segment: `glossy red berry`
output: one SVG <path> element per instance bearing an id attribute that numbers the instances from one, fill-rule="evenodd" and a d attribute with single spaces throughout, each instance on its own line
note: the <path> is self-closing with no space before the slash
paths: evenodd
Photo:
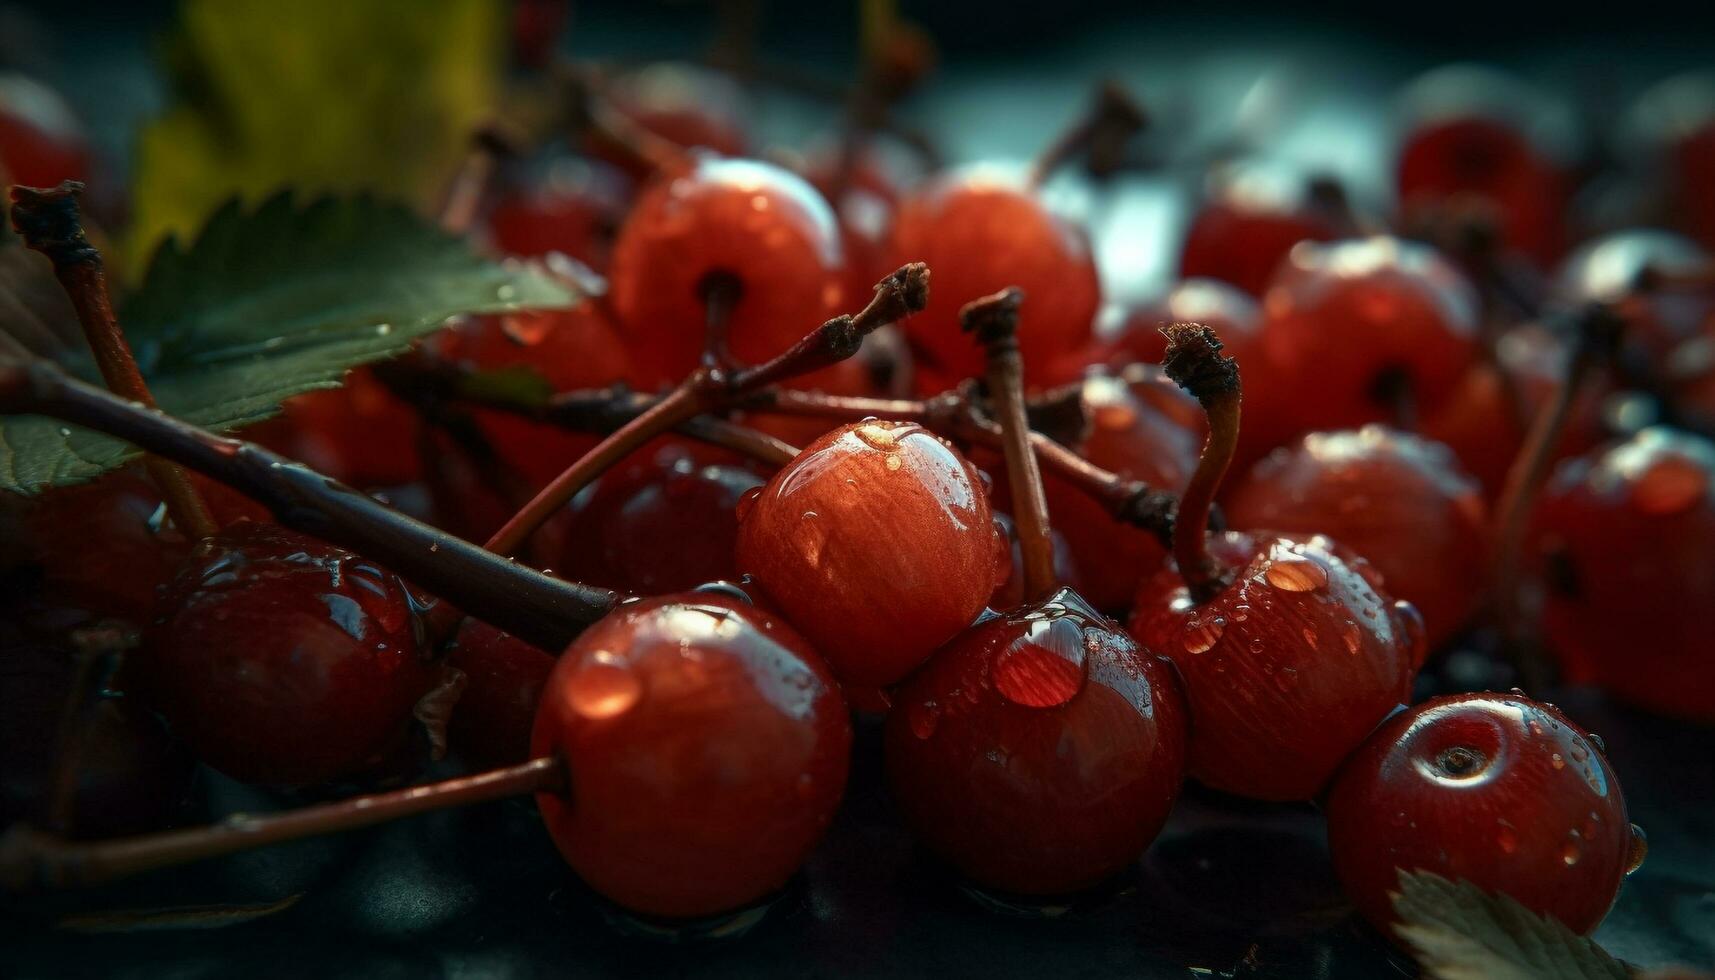
<path id="1" fill-rule="evenodd" d="M 1179 273 L 1183 278 L 1205 277 L 1223 281 L 1253 296 L 1261 296 L 1287 253 L 1301 240 L 1324 241 L 1339 237 L 1343 231 L 1338 214 L 1315 198 L 1315 184 L 1306 176 L 1278 163 L 1249 160 L 1219 166 L 1209 175 L 1205 201 L 1187 231 L 1180 258 Z M 1225 343 L 1230 335 L 1219 326 L 1200 317 L 1184 317 L 1216 328 Z"/>
<path id="2" fill-rule="evenodd" d="M 201 760 L 238 780 L 282 788 L 302 787 L 358 775 L 409 737 L 415 704 L 439 681 L 440 667 L 427 655 L 414 602 L 402 580 L 362 558 L 278 526 L 241 522 L 202 542 L 160 598 L 158 613 L 131 665 L 149 700 Z"/>
<path id="3" fill-rule="evenodd" d="M 1054 597 L 978 623 L 949 643 L 897 690 L 885 733 L 887 769 L 894 797 L 918 839 L 974 883 L 1005 892 L 1042 895 L 1066 894 L 1097 884 L 1133 863 L 1161 829 L 1183 781 L 1187 714 L 1170 666 L 1144 651 L 1073 592 L 1062 588 Z"/>
<path id="4" fill-rule="evenodd" d="M 1696 290 L 1639 290 L 1646 276 L 1693 272 L 1706 266 L 1710 257 L 1697 244 L 1679 235 L 1658 230 L 1636 229 L 1616 232 L 1587 243 L 1567 258 L 1557 274 L 1556 291 L 1560 300 L 1573 308 L 1595 302 L 1615 304 L 1625 301 L 1626 326 L 1622 339 L 1626 346 L 1639 352 L 1644 364 L 1659 365 L 1684 343 L 1696 337 L 1715 304 L 1708 292 Z"/>
<path id="5" fill-rule="evenodd" d="M 1554 108 L 1502 75 L 1451 67 L 1421 77 L 1407 93 L 1405 113 L 1417 120 L 1399 151 L 1396 174 L 1397 195 L 1408 224 L 1424 213 L 1473 203 L 1491 212 L 1505 245 L 1543 264 L 1554 262 L 1565 243 L 1564 215 L 1571 186 L 1567 177 L 1524 127 L 1554 118 Z"/>
<path id="6" fill-rule="evenodd" d="M 1485 693 L 1437 698 L 1388 719 L 1343 766 L 1326 802 L 1330 847 L 1336 872 L 1359 913 L 1386 933 L 1396 921 L 1391 899 L 1401 870 L 1427 871 L 1512 897 L 1532 911 L 1554 917 L 1579 934 L 1593 931 L 1612 905 L 1625 875 L 1643 859 L 1642 835 L 1629 823 L 1620 784 L 1596 741 L 1579 730 L 1560 711 L 1521 696 Z"/>
<path id="7" fill-rule="evenodd" d="M 1422 622 L 1409 603 L 1396 602 L 1378 590 L 1367 563 L 1324 537 L 1252 536 L 1231 532 L 1209 538 L 1209 553 L 1233 572 L 1231 583 L 1208 602 L 1194 604 L 1175 565 L 1170 564 L 1141 586 L 1129 628 L 1144 648 L 1172 659 L 1183 679 L 1192 715 L 1189 774 L 1210 787 L 1243 796 L 1271 800 L 1310 800 L 1324 787 L 1341 761 L 1398 705 L 1407 701 L 1423 652 Z"/>
<path id="8" fill-rule="evenodd" d="M 827 828 L 845 788 L 851 735 L 848 714 L 835 683 L 803 638 L 777 618 L 721 595 L 684 592 L 624 605 L 586 631 L 562 656 L 548 681 L 534 726 L 533 753 L 564 759 L 569 773 L 568 792 L 538 796 L 541 813 L 559 850 L 583 879 L 606 897 L 638 913 L 675 918 L 706 916 L 742 907 L 785 885 Z"/>
<path id="9" fill-rule="evenodd" d="M 1648 428 L 1627 440 L 1560 465 L 1539 502 L 1534 526 L 1547 584 L 1543 617 L 1544 638 L 1575 678 L 1595 681 L 1621 699 L 1654 711 L 1700 721 L 1715 721 L 1715 673 L 1709 669 L 1709 636 L 1692 610 L 1711 608 L 1715 599 L 1715 445 L 1698 436 L 1663 428 Z"/>
<path id="10" fill-rule="evenodd" d="M 836 221 L 824 198 L 800 177 L 774 165 L 756 161 L 699 157 L 688 174 L 664 176 L 644 191 L 620 232 L 610 267 L 611 300 L 640 380 L 648 384 L 678 382 L 698 364 L 704 345 L 709 285 L 724 278 L 736 283 L 737 295 L 729 314 L 729 348 L 739 361 L 757 364 L 783 352 L 818 325 L 844 311 L 846 266 Z"/>
<path id="11" fill-rule="evenodd" d="M 488 217 L 488 233 L 494 247 L 508 254 L 540 257 L 552 253 L 563 253 L 598 271 L 606 270 L 615 236 L 630 204 L 632 185 L 622 174 L 594 160 L 558 161 L 543 178 L 506 192 L 495 204 Z"/>
<path id="12" fill-rule="evenodd" d="M 465 684 L 452 710 L 447 736 L 452 752 L 476 766 L 494 767 L 518 764 L 529 758 L 533 721 L 544 688 L 555 663 L 555 656 L 476 619 L 465 619 L 447 651 L 447 665 L 465 673 Z"/>
<path id="13" fill-rule="evenodd" d="M 1001 549 L 982 481 L 972 465 L 946 442 L 916 424 L 868 420 L 836 429 L 809 446 L 739 506 L 738 565 L 823 655 L 843 682 L 876 685 L 898 680 L 976 618 L 994 586 Z"/>
<path id="14" fill-rule="evenodd" d="M 1049 381 L 1044 372 L 1068 351 L 1085 346 L 1102 296 L 1086 233 L 1049 211 L 1038 195 L 992 169 L 978 168 L 952 173 L 931 181 L 907 197 L 898 214 L 892 242 L 893 265 L 919 260 L 931 267 L 934 287 L 927 308 L 904 323 L 917 360 L 919 391 L 936 393 L 983 371 L 982 351 L 961 331 L 958 315 L 963 304 L 1008 287 L 1019 287 L 1029 299 L 1019 313 L 1018 341 L 1026 366 L 1026 384 L 1039 385 Z"/>
<path id="15" fill-rule="evenodd" d="M 56 93 L 40 83 L 21 75 L 0 73 L 0 173 L 8 174 L 12 183 L 25 186 L 52 187 L 64 180 L 82 180 L 88 177 L 91 153 L 86 135 L 65 101 Z"/>
<path id="16" fill-rule="evenodd" d="M 607 472 L 543 531 L 543 555 L 548 565 L 570 578 L 630 594 L 649 595 L 688 590 L 709 581 L 738 579 L 739 573 L 734 555 L 738 529 L 737 504 L 746 492 L 761 485 L 764 477 L 717 451 L 675 440 L 645 450 L 622 466 Z"/>
<path id="17" fill-rule="evenodd" d="M 1442 404 L 1477 354 L 1478 306 L 1474 291 L 1458 270 L 1428 246 L 1383 236 L 1326 244 L 1304 243 L 1294 248 L 1264 296 L 1265 322 L 1260 343 L 1275 370 L 1288 377 L 1315 381 L 1299 387 L 1277 408 L 1292 415 L 1300 431 L 1351 427 L 1372 421 L 1390 421 L 1395 411 L 1390 402 L 1406 398 L 1418 414 L 1434 411 Z"/>
<path id="18" fill-rule="evenodd" d="M 1261 334 L 1261 310 L 1254 298 L 1237 287 L 1216 278 L 1189 278 L 1177 284 L 1166 295 L 1136 304 L 1110 304 L 1103 309 L 1096 322 L 1097 357 L 1113 367 L 1131 362 L 1160 363 L 1167 344 L 1160 328 L 1169 323 L 1194 322 L 1210 326 L 1221 338 L 1227 355 L 1243 366 L 1249 363 L 1247 356 Z"/>
<path id="19" fill-rule="evenodd" d="M 1488 560 L 1488 521 L 1479 486 L 1461 471 L 1447 447 L 1410 434 L 1374 425 L 1362 429 L 1312 434 L 1264 459 L 1227 493 L 1225 510 L 1229 525 L 1242 530 L 1325 534 L 1367 559 L 1388 595 L 1411 602 L 1423 617 L 1431 650 L 1466 623 L 1483 599 Z"/>

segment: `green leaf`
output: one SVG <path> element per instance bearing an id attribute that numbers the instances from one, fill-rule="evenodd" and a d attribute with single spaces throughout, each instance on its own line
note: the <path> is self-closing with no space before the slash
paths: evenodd
<path id="1" fill-rule="evenodd" d="M 1430 873 L 1403 871 L 1400 875 L 1400 889 L 1393 902 L 1400 921 L 1395 931 L 1411 947 L 1425 974 L 1430 980 L 1627 980 L 1631 975 L 1626 967 L 1589 938 L 1577 935 L 1555 919 L 1535 914 L 1508 896 L 1487 893 L 1467 881 L 1454 882 Z"/>
<path id="2" fill-rule="evenodd" d="M 247 214 L 234 203 L 220 210 L 189 249 L 170 242 L 158 254 L 139 290 L 123 308 L 120 320 L 157 402 L 168 413 L 206 427 L 227 431 L 267 418 L 292 394 L 337 386 L 348 368 L 402 352 L 411 342 L 457 315 L 571 305 L 577 291 L 531 262 L 489 260 L 405 209 L 364 196 L 318 200 L 302 208 L 282 193 Z M 125 443 L 43 418 L 0 418 L 0 487 L 24 493 L 89 480 L 137 455 Z M 86 379 L 97 380 L 85 354 L 61 361 Z"/>
<path id="3" fill-rule="evenodd" d="M 124 255 L 136 267 L 171 233 L 188 234 L 234 194 L 251 203 L 285 185 L 317 193 L 380 190 L 425 209 L 438 198 L 465 153 L 472 130 L 495 109 L 505 62 L 505 4 L 497 0 L 418 0 L 406 5 L 360 0 L 182 0 L 177 28 L 165 46 L 166 72 L 173 89 L 169 108 L 139 132 L 131 200 L 135 208 Z"/>

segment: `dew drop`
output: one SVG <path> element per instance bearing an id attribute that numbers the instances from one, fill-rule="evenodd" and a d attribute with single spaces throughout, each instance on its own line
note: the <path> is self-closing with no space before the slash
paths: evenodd
<path id="1" fill-rule="evenodd" d="M 1638 510 L 1650 515 L 1665 516 L 1686 510 L 1705 496 L 1708 488 L 1707 476 L 1695 462 L 1676 456 L 1666 456 L 1656 461 L 1638 478 L 1631 491 L 1631 501 Z"/>
<path id="2" fill-rule="evenodd" d="M 891 423 L 883 422 L 873 422 L 859 425 L 852 430 L 853 435 L 871 448 L 884 452 L 891 452 L 897 449 L 898 439 L 892 429 Z"/>
<path id="3" fill-rule="evenodd" d="M 891 472 L 899 470 L 902 464 L 898 455 L 890 454 L 886 457 L 885 468 Z"/>
<path id="4" fill-rule="evenodd" d="M 1625 873 L 1630 875 L 1636 872 L 1643 864 L 1647 857 L 1649 848 L 1647 836 L 1642 828 L 1634 823 L 1630 825 L 1631 843 Z"/>
<path id="5" fill-rule="evenodd" d="M 1220 639 L 1227 623 L 1223 617 L 1216 616 L 1207 620 L 1192 618 L 1186 622 L 1182 641 L 1185 650 L 1192 654 L 1200 654 L 1210 650 Z"/>
<path id="6" fill-rule="evenodd" d="M 1581 852 L 1573 843 L 1569 842 L 1562 847 L 1562 859 L 1565 865 L 1569 867 L 1576 865 L 1581 857 Z"/>
<path id="7" fill-rule="evenodd" d="M 739 498 L 735 505 L 735 511 L 738 521 L 743 522 L 752 510 L 756 500 L 762 493 L 764 487 L 758 486 L 746 490 Z"/>
<path id="8" fill-rule="evenodd" d="M 1564 769 L 1566 763 L 1562 756 L 1558 753 L 1551 753 L 1551 765 L 1556 771 Z"/>
<path id="9" fill-rule="evenodd" d="M 993 681 L 996 690 L 1009 701 L 1025 707 L 1050 708 L 1069 702 L 1082 687 L 1086 659 L 1083 631 L 1078 624 L 1067 618 L 1056 618 L 1051 620 L 1033 622 L 999 654 L 993 668 Z"/>
<path id="10" fill-rule="evenodd" d="M 1598 753 L 1606 754 L 1606 749 L 1605 742 L 1602 737 L 1593 732 L 1586 733 L 1586 740 L 1592 744 Z"/>
<path id="11" fill-rule="evenodd" d="M 1234 607 L 1232 613 L 1232 619 L 1236 622 L 1242 623 L 1248 621 L 1250 610 L 1249 604 L 1239 604 Z"/>
<path id="12" fill-rule="evenodd" d="M 605 652 L 598 652 L 575 671 L 567 681 L 565 694 L 568 704 L 575 713 L 590 720 L 606 720 L 622 715 L 636 705 L 642 692 L 641 681 L 633 672 L 613 662 Z"/>
<path id="13" fill-rule="evenodd" d="M 1314 649 L 1317 647 L 1319 640 L 1319 635 L 1315 628 L 1307 625 L 1300 633 L 1305 643 L 1309 648 Z"/>
<path id="14" fill-rule="evenodd" d="M 1347 620 L 1341 631 L 1341 639 L 1350 654 L 1356 655 L 1360 652 L 1362 641 L 1362 630 L 1354 620 Z"/>
<path id="15" fill-rule="evenodd" d="M 1309 592 L 1326 587 L 1328 583 L 1328 571 L 1318 562 L 1313 559 L 1285 554 L 1277 554 L 1264 573 L 1269 584 L 1288 592 Z"/>
<path id="16" fill-rule="evenodd" d="M 933 700 L 910 705 L 907 711 L 907 719 L 912 732 L 919 740 L 925 740 L 932 736 L 938 724 L 941 712 L 939 705 Z"/>
<path id="17" fill-rule="evenodd" d="M 1507 825 L 1502 824 L 1498 833 L 1496 841 L 1501 850 L 1506 854 L 1511 855 L 1516 851 L 1518 843 L 1517 835 L 1513 828 Z"/>

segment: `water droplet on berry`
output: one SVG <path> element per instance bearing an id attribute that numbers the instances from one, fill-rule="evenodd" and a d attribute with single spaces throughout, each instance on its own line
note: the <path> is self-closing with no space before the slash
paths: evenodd
<path id="1" fill-rule="evenodd" d="M 1581 857 L 1581 852 L 1575 845 L 1569 842 L 1565 844 L 1562 850 L 1562 859 L 1565 865 L 1569 867 L 1576 865 Z"/>
<path id="2" fill-rule="evenodd" d="M 1636 508 L 1647 515 L 1666 516 L 1684 511 L 1703 498 L 1708 489 L 1706 473 L 1693 461 L 1676 456 L 1664 456 L 1652 464 L 1636 481 L 1631 492 L 1631 500 Z"/>
<path id="3" fill-rule="evenodd" d="M 1315 628 L 1307 625 L 1300 633 L 1306 645 L 1314 650 L 1317 646 L 1319 641 L 1319 635 Z"/>
<path id="4" fill-rule="evenodd" d="M 939 705 L 933 701 L 909 705 L 907 719 L 914 735 L 919 739 L 927 739 L 932 736 L 937 726 L 941 712 Z"/>
<path id="5" fill-rule="evenodd" d="M 993 669 L 993 682 L 996 690 L 1009 701 L 1025 707 L 1050 708 L 1069 702 L 1083 686 L 1086 659 L 1083 630 L 1077 623 L 1065 618 L 1034 622 L 997 657 Z"/>
<path id="6" fill-rule="evenodd" d="M 1183 646 L 1188 653 L 1199 654 L 1208 651 L 1220 640 L 1226 625 L 1225 617 L 1215 616 L 1208 619 L 1193 618 L 1186 621 L 1183 639 Z"/>
<path id="7" fill-rule="evenodd" d="M 752 509 L 756 500 L 761 494 L 764 488 L 760 485 L 747 490 L 740 496 L 735 505 L 735 512 L 739 522 L 743 522 Z"/>
<path id="8" fill-rule="evenodd" d="M 1328 583 L 1328 574 L 1326 569 L 1314 559 L 1282 553 L 1278 553 L 1263 574 L 1269 584 L 1288 592 L 1308 592 L 1324 588 Z"/>
<path id="9" fill-rule="evenodd" d="M 568 679 L 565 694 L 568 704 L 575 713 L 590 720 L 607 720 L 623 714 L 635 706 L 641 695 L 641 680 L 629 670 L 613 661 L 605 651 L 598 651 Z"/>
<path id="10" fill-rule="evenodd" d="M 852 430 L 853 435 L 871 448 L 884 452 L 891 452 L 896 449 L 898 440 L 892 429 L 892 424 L 887 422 L 874 422 L 860 425 Z"/>
<path id="11" fill-rule="evenodd" d="M 1503 853 L 1510 855 L 1516 851 L 1518 841 L 1516 831 L 1509 825 L 1502 823 L 1498 832 L 1496 841 Z"/>
<path id="12" fill-rule="evenodd" d="M 1565 765 L 1565 761 L 1559 753 L 1551 753 L 1551 765 L 1556 771 L 1564 769 Z"/>
<path id="13" fill-rule="evenodd" d="M 1605 755 L 1606 751 L 1606 747 L 1605 742 L 1602 737 L 1592 732 L 1586 734 L 1586 738 L 1594 747 L 1596 751 Z"/>
<path id="14" fill-rule="evenodd" d="M 896 455 L 889 454 L 886 459 L 885 466 L 890 471 L 895 471 L 899 470 L 902 464 L 900 458 Z"/>
<path id="15" fill-rule="evenodd" d="M 1647 857 L 1649 848 L 1646 834 L 1639 825 L 1633 822 L 1630 826 L 1631 844 L 1628 856 L 1625 874 L 1630 875 L 1636 872 L 1643 864 Z"/>
<path id="16" fill-rule="evenodd" d="M 1341 638 L 1349 653 L 1356 655 L 1360 652 L 1362 640 L 1362 630 L 1354 620 L 1347 620 L 1341 631 Z"/>

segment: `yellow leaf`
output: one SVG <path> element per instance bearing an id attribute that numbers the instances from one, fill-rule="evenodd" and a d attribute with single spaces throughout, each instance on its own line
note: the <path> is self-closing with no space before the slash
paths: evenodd
<path id="1" fill-rule="evenodd" d="M 137 272 L 167 235 L 187 236 L 234 193 L 251 203 L 287 185 L 311 193 L 370 189 L 426 209 L 436 201 L 462 158 L 470 131 L 492 110 L 499 90 L 504 51 L 501 0 L 416 0 L 408 5 L 376 0 L 186 0 L 167 57 L 177 96 L 171 107 L 139 133 L 133 191 L 134 220 L 126 241 L 127 268 Z"/>

